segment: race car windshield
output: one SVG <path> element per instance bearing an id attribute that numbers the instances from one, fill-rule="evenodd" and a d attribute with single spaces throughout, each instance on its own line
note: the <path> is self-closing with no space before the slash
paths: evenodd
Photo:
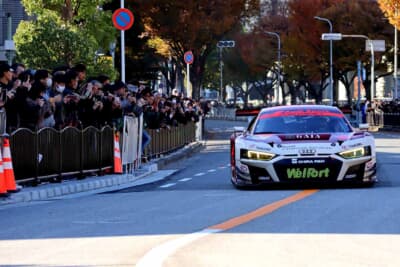
<path id="1" fill-rule="evenodd" d="M 280 133 L 340 133 L 340 132 L 344 133 L 353 132 L 350 126 L 344 118 L 339 116 L 297 116 L 275 117 L 261 116 L 257 122 L 254 128 L 254 134 L 267 134 L 269 133 L 273 134 Z"/>

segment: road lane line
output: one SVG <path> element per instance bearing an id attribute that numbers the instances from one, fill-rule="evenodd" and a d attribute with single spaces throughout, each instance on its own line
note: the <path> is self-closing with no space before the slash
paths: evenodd
<path id="1" fill-rule="evenodd" d="M 258 209 L 248 213 L 231 219 L 221 223 L 207 228 L 209 229 L 216 229 L 225 231 L 246 223 L 255 219 L 273 212 L 278 209 L 307 197 L 319 191 L 317 190 L 305 190 L 296 194 L 281 200 L 272 203 L 262 207 Z"/>
<path id="2" fill-rule="evenodd" d="M 211 173 L 212 172 L 216 172 L 216 170 L 215 169 L 211 169 L 207 171 Z"/>
<path id="3" fill-rule="evenodd" d="M 210 235 L 210 234 L 219 232 L 219 230 L 208 229 L 204 229 L 204 230 L 186 235 L 176 239 L 168 241 L 165 243 L 153 248 L 142 258 L 137 262 L 136 267 L 162 267 L 164 260 L 168 258 L 169 256 L 173 254 L 179 249 L 203 237 Z"/>
<path id="4" fill-rule="evenodd" d="M 178 180 L 181 182 L 185 182 L 193 179 L 191 178 L 185 178 Z"/>
<path id="5" fill-rule="evenodd" d="M 291 196 L 264 206 L 251 212 L 231 219 L 216 225 L 211 226 L 201 231 L 188 234 L 173 240 L 168 241 L 165 243 L 153 248 L 142 257 L 136 264 L 137 267 L 162 267 L 164 260 L 176 253 L 177 250 L 199 239 L 212 234 L 222 232 L 248 222 L 255 219 L 273 212 L 285 206 L 303 199 L 319 191 L 320 190 L 305 190 Z"/>
<path id="6" fill-rule="evenodd" d="M 166 188 L 176 185 L 176 183 L 169 183 L 164 185 L 163 185 L 158 188 Z"/>
<path id="7" fill-rule="evenodd" d="M 205 173 L 198 173 L 193 176 L 197 176 L 196 177 L 205 175 Z"/>

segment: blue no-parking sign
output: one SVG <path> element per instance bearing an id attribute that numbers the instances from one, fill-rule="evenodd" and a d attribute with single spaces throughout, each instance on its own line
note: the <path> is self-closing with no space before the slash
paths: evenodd
<path id="1" fill-rule="evenodd" d="M 128 30 L 133 25 L 134 21 L 134 17 L 131 11 L 127 9 L 123 8 L 119 8 L 113 13 L 112 20 L 115 27 L 120 30 Z"/>
<path id="2" fill-rule="evenodd" d="M 185 52 L 184 56 L 184 60 L 186 64 L 192 64 L 194 60 L 194 56 L 192 52 L 193 51 L 189 51 Z"/>

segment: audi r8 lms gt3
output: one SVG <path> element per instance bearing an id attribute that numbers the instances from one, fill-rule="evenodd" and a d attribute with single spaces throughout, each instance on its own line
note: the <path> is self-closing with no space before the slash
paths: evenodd
<path id="1" fill-rule="evenodd" d="M 282 106 L 262 109 L 251 123 L 246 130 L 239 134 L 235 133 L 231 138 L 231 153 L 232 183 L 238 187 L 242 186 L 278 183 L 321 182 L 358 182 L 372 185 L 376 180 L 376 161 L 375 142 L 373 136 L 367 132 L 354 129 L 339 109 L 335 107 L 312 105 L 301 105 L 299 106 Z"/>

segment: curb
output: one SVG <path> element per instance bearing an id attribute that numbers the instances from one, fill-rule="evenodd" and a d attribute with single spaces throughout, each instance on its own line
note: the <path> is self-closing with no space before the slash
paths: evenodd
<path id="1" fill-rule="evenodd" d="M 161 171 L 160 169 L 172 162 L 186 158 L 201 150 L 203 144 L 199 142 L 195 142 L 190 144 L 179 150 L 173 153 L 152 161 L 144 165 L 133 174 L 116 174 L 97 177 L 89 177 L 84 180 L 66 180 L 60 183 L 51 183 L 38 185 L 37 187 L 28 187 L 22 188 L 18 193 L 13 193 L 6 197 L 0 199 L 0 206 L 27 202 L 60 199 L 71 197 L 76 197 L 83 195 L 102 193 L 110 191 L 116 191 L 130 187 L 152 183 L 165 179 L 178 170 Z M 156 177 L 148 177 L 154 173 Z M 161 175 L 156 175 L 158 173 Z"/>
<path id="2" fill-rule="evenodd" d="M 152 160 L 153 163 L 157 164 L 158 169 L 161 169 L 167 165 L 178 160 L 184 159 L 189 157 L 195 153 L 199 152 L 203 147 L 203 144 L 200 142 L 196 142 L 190 144 L 183 148 L 173 153 L 172 153 L 165 157 L 161 157 L 157 159 Z"/>

